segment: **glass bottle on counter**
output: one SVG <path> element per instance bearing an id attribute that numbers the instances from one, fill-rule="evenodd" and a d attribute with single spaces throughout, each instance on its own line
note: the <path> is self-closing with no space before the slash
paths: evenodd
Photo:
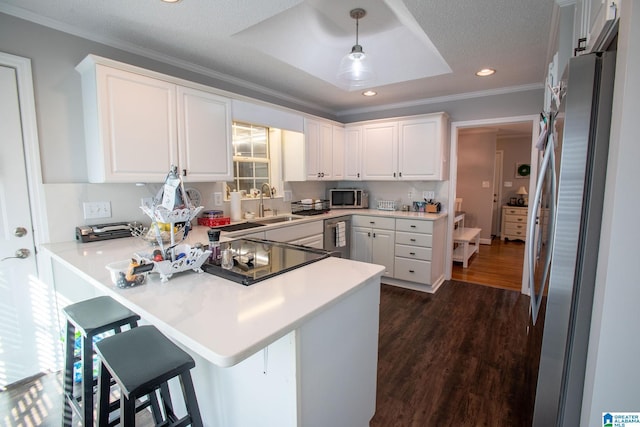
<path id="1" fill-rule="evenodd" d="M 216 265 L 220 265 L 221 260 L 220 259 L 220 230 L 210 229 L 209 231 L 208 229 L 209 248 L 212 252 L 210 257 L 209 262 Z"/>

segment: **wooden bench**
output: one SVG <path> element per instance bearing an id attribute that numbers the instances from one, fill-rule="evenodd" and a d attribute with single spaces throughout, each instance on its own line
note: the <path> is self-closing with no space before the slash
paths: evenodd
<path id="1" fill-rule="evenodd" d="M 460 228 L 455 230 L 453 234 L 454 247 L 453 256 L 453 261 L 463 262 L 463 268 L 467 268 L 469 258 L 475 253 L 479 251 L 479 244 L 481 228 Z"/>

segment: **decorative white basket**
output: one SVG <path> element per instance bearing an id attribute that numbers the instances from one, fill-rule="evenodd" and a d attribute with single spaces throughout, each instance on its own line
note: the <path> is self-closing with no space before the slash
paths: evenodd
<path id="1" fill-rule="evenodd" d="M 396 202 L 394 201 L 382 200 L 378 200 L 377 203 L 377 210 L 395 211 L 396 209 Z"/>
<path id="2" fill-rule="evenodd" d="M 170 210 L 162 206 L 156 206 L 155 208 L 147 206 L 141 206 L 142 211 L 153 220 L 158 222 L 176 224 L 174 223 L 190 221 L 198 215 L 204 208 L 203 206 Z"/>
<path id="3" fill-rule="evenodd" d="M 187 244 L 181 244 L 172 249 L 177 258 L 173 261 L 169 260 L 157 261 L 153 261 L 153 254 L 135 254 L 138 260 L 145 260 L 146 263 L 154 263 L 154 268 L 150 271 L 153 273 L 159 273 L 162 282 L 166 282 L 175 273 L 191 270 L 193 270 L 199 273 L 204 272 L 201 268 L 202 264 L 208 259 L 212 252 L 201 247 L 193 247 Z"/>

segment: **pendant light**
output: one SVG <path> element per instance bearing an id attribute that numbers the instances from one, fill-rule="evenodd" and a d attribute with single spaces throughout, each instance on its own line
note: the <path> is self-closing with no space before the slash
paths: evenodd
<path id="1" fill-rule="evenodd" d="M 349 86 L 349 88 L 356 88 L 368 85 L 373 82 L 374 76 L 370 55 L 365 54 L 361 46 L 358 41 L 359 19 L 363 18 L 366 14 L 365 10 L 361 8 L 357 8 L 350 11 L 350 17 L 356 20 L 356 42 L 349 53 L 342 58 L 339 68 L 337 77 L 339 81 Z"/>

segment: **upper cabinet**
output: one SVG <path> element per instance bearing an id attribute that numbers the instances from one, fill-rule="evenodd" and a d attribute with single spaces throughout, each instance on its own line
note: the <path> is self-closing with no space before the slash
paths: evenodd
<path id="1" fill-rule="evenodd" d="M 176 165 L 188 181 L 226 181 L 232 178 L 231 125 L 230 100 L 205 90 L 180 84 L 174 78 L 90 55 L 77 66 L 82 78 L 88 174 L 89 182 L 163 182 L 171 165 Z"/>
<path id="2" fill-rule="evenodd" d="M 284 181 L 290 181 L 339 180 L 344 178 L 344 128 L 327 121 L 304 118 L 304 141 L 284 141 L 283 147 L 284 169 Z"/>
<path id="3" fill-rule="evenodd" d="M 447 128 L 448 118 L 445 113 L 438 113 L 391 121 L 384 121 L 362 124 L 362 145 L 361 158 L 362 180 L 444 180 L 447 172 L 446 168 L 447 150 Z M 349 143 L 349 132 L 346 139 Z"/>
<path id="4" fill-rule="evenodd" d="M 344 138 L 344 180 L 362 180 L 361 152 L 362 152 L 362 125 L 348 125 L 345 127 Z"/>
<path id="5" fill-rule="evenodd" d="M 594 52 L 604 50 L 611 41 L 615 31 L 616 24 L 619 19 L 620 7 L 621 0 L 577 0 L 575 6 L 574 28 L 575 34 L 575 53 L 577 54 Z"/>

